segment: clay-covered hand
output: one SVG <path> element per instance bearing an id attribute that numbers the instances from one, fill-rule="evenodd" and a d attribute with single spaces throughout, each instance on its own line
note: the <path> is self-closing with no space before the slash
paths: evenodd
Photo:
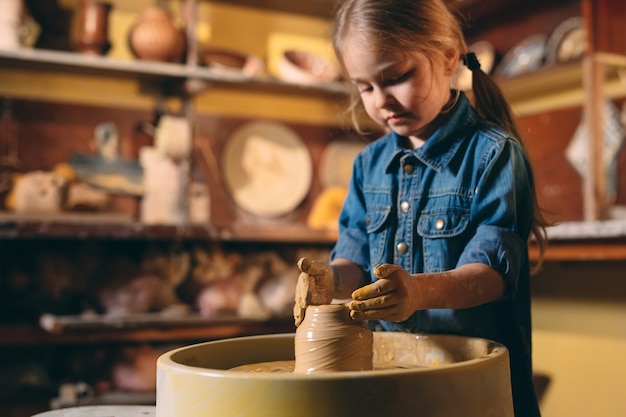
<path id="1" fill-rule="evenodd" d="M 334 293 L 334 281 L 332 269 L 326 262 L 306 258 L 302 258 L 298 261 L 297 265 L 300 270 L 295 292 L 294 319 L 296 326 L 299 326 L 303 319 L 305 310 L 308 305 L 319 305 L 331 303 Z"/>
<path id="2" fill-rule="evenodd" d="M 375 267 L 374 274 L 378 281 L 355 290 L 352 294 L 352 300 L 349 305 L 352 318 L 362 320 L 372 319 L 398 322 L 406 320 L 418 308 L 420 295 L 415 278 L 404 269 L 396 265 L 388 264 L 382 264 Z"/>

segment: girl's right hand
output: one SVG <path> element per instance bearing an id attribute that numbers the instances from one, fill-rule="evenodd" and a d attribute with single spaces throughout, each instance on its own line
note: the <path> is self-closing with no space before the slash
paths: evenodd
<path id="1" fill-rule="evenodd" d="M 417 286 L 417 279 L 399 266 L 391 264 L 381 264 L 374 267 L 374 274 L 378 281 L 355 290 L 352 294 L 353 301 L 349 304 L 352 319 L 367 320 L 371 319 L 398 322 L 406 320 L 420 306 L 421 294 Z"/>

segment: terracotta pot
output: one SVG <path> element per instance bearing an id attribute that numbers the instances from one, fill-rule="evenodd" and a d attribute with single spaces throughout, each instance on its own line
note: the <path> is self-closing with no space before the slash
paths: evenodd
<path id="1" fill-rule="evenodd" d="M 307 374 L 319 372 L 340 371 L 360 371 L 371 370 L 373 366 L 373 339 L 372 332 L 365 326 L 364 322 L 351 319 L 347 306 L 338 304 L 307 307 L 304 319 L 296 331 L 294 348 L 295 352 L 295 363 L 294 372 Z"/>
<path id="2" fill-rule="evenodd" d="M 167 10 L 160 7 L 154 6 L 146 9 L 141 13 L 136 23 L 132 28 L 129 34 L 129 46 L 133 54 L 138 58 L 143 60 L 178 63 L 182 61 L 186 46 L 186 38 L 183 30 L 175 25 L 171 13 Z"/>

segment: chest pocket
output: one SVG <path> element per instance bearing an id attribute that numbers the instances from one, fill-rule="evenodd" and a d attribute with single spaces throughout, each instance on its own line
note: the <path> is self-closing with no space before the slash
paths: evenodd
<path id="1" fill-rule="evenodd" d="M 466 234 L 462 233 L 468 228 L 469 220 L 469 212 L 461 209 L 456 210 L 423 212 L 419 219 L 417 226 L 417 233 L 422 238 L 425 272 L 440 272 L 454 268 L 461 254 L 466 243 Z"/>
<path id="2" fill-rule="evenodd" d="M 469 220 L 469 213 L 462 210 L 457 211 L 459 212 L 442 212 L 422 213 L 418 222 L 418 234 L 425 238 L 442 238 L 455 236 L 463 232 L 467 227 Z"/>

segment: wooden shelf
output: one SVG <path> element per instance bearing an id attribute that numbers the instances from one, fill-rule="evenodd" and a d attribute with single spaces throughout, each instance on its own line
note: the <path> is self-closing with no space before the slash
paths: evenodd
<path id="1" fill-rule="evenodd" d="M 244 319 L 232 316 L 211 318 L 204 318 L 196 316 L 174 319 L 165 318 L 157 314 L 145 314 L 140 316 L 122 317 L 117 319 L 93 318 L 81 320 L 80 316 L 63 316 L 55 318 L 62 324 L 53 332 L 49 332 L 33 324 L 22 324 L 0 325 L 0 333 L 11 336 L 0 339 L 0 346 L 7 347 L 27 346 L 35 344 L 44 345 L 118 343 L 130 342 L 139 343 L 147 341 L 156 342 L 201 341 L 252 335 L 279 333 L 289 333 L 296 330 L 291 317 L 266 320 L 256 320 Z"/>
<path id="2" fill-rule="evenodd" d="M 344 83 L 338 82 L 309 85 L 297 84 L 285 82 L 272 77 L 250 77 L 243 74 L 217 72 L 208 67 L 134 60 L 125 60 L 68 52 L 34 49 L 22 49 L 18 50 L 0 50 L 0 66 L 41 71 L 59 70 L 83 74 L 105 75 L 126 78 L 142 79 L 165 84 L 181 84 L 188 80 L 200 81 L 212 85 L 251 90 L 291 94 L 305 94 L 344 97 L 348 94 L 348 88 Z M 497 80 L 507 98 L 518 115 L 534 113 L 582 104 L 584 96 L 582 81 L 583 72 L 581 62 L 573 62 L 552 67 L 548 67 L 512 78 Z M 607 64 L 606 93 L 608 97 L 619 97 L 626 96 L 626 88 L 620 79 L 619 68 L 626 68 L 626 57 L 608 54 L 599 54 L 598 59 Z"/>
<path id="3" fill-rule="evenodd" d="M 517 116 L 532 114 L 559 109 L 583 105 L 585 98 L 585 93 L 583 85 L 583 64 L 579 61 L 542 68 L 534 72 L 507 79 L 496 79 L 502 90 Z M 626 57 L 608 54 L 597 54 L 597 59 L 607 63 L 604 90 L 607 98 L 617 98 L 626 96 L 626 86 L 620 76 L 620 68 L 626 68 Z"/>
<path id="4" fill-rule="evenodd" d="M 335 7 L 336 0 L 310 0 L 304 1 L 282 0 L 216 0 L 216 2 L 224 4 L 258 8 L 283 12 L 299 14 L 329 19 Z"/>
<path id="5" fill-rule="evenodd" d="M 41 71 L 47 71 L 60 70 L 71 73 L 113 76 L 147 80 L 167 84 L 181 84 L 187 80 L 206 82 L 209 86 L 214 85 L 226 85 L 231 87 L 296 94 L 308 94 L 332 96 L 345 96 L 348 91 L 346 86 L 339 82 L 325 83 L 306 85 L 285 82 L 272 77 L 251 77 L 244 74 L 218 72 L 208 67 L 135 60 L 126 60 L 68 52 L 25 48 L 17 50 L 0 50 L 0 66 Z"/>
<path id="6" fill-rule="evenodd" d="M 143 239 L 192 240 L 212 240 L 224 242 L 260 242 L 270 244 L 298 244 L 333 245 L 337 238 L 337 230 L 314 230 L 297 224 L 235 225 L 228 227 L 198 226 L 181 227 L 173 226 L 148 226 L 131 220 L 114 222 L 105 220 L 95 221 L 96 217 L 87 217 L 83 222 L 58 218 L 19 218 L 5 215 L 0 217 L 0 241 L 12 239 L 108 239 L 139 240 Z M 604 222 L 571 222 L 548 229 L 549 243 L 545 257 L 546 261 L 617 260 L 626 260 L 626 221 L 606 221 Z M 533 260 L 538 259 L 538 247 L 530 244 L 530 255 Z"/>
<path id="7" fill-rule="evenodd" d="M 300 243 L 307 244 L 331 244 L 336 241 L 337 232 L 333 230 L 314 230 L 303 225 L 279 223 L 260 225 L 247 225 L 243 224 L 224 227 L 209 225 L 170 226 L 162 225 L 146 225 L 124 216 L 106 215 L 73 215 L 36 216 L 16 215 L 9 213 L 0 213 L 0 241 L 11 239 L 123 239 L 127 240 L 138 239 L 171 239 L 176 240 L 191 239 L 216 240 L 230 242 Z"/>
<path id="8" fill-rule="evenodd" d="M 258 8 L 262 9 L 313 16 L 327 19 L 331 18 L 338 0 L 310 0 L 304 1 L 282 0 L 214 0 L 215 2 L 224 4 Z M 494 15 L 501 14 L 510 8 L 520 6 L 528 8 L 530 6 L 542 3 L 538 0 L 492 0 L 488 2 L 477 0 L 444 0 L 452 7 L 473 20 L 482 19 Z"/>
<path id="9" fill-rule="evenodd" d="M 626 220 L 608 220 L 610 221 L 587 222 L 567 222 L 547 229 L 549 241 L 544 258 L 547 261 L 619 261 L 626 260 Z M 539 255 L 538 246 L 530 244 L 530 259 L 537 260 Z"/>
<path id="10" fill-rule="evenodd" d="M 544 257 L 544 261 L 562 262 L 593 261 L 622 261 L 626 260 L 626 237 L 618 239 L 587 240 L 567 241 L 551 241 L 548 246 Z M 539 255 L 538 246 L 530 245 L 530 256 L 532 260 L 537 260 Z"/>

